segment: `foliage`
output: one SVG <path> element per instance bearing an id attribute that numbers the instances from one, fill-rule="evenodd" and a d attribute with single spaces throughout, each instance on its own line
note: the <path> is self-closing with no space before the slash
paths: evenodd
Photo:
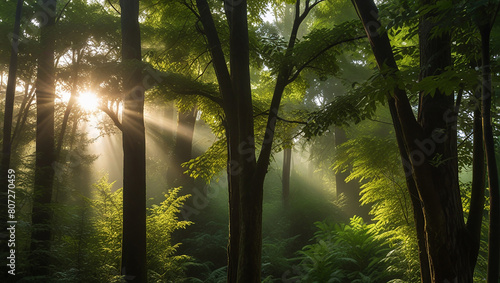
<path id="1" fill-rule="evenodd" d="M 331 168 L 337 172 L 349 172 L 346 181 L 358 181 L 361 185 L 361 201 L 363 205 L 370 206 L 373 219 L 379 226 L 384 228 L 380 232 L 398 252 L 403 257 L 394 268 L 404 273 L 404 279 L 411 282 L 418 281 L 419 273 L 418 251 L 411 199 L 406 186 L 405 176 L 401 165 L 401 161 L 396 142 L 391 125 L 387 125 L 390 120 L 388 111 L 380 109 L 373 118 L 374 121 L 365 121 L 348 130 L 348 141 L 338 146 L 335 155 L 335 161 Z"/>
<path id="2" fill-rule="evenodd" d="M 394 265 L 400 260 L 396 250 L 392 247 L 384 236 L 379 234 L 379 227 L 373 223 L 369 225 L 363 222 L 362 218 L 354 216 L 351 220 L 349 225 L 343 224 L 334 224 L 324 221 L 315 223 L 318 230 L 315 234 L 314 239 L 315 243 L 305 246 L 300 253 L 302 259 L 301 264 L 304 272 L 300 282 L 388 282 L 399 278 L 403 275 L 391 268 Z"/>
<path id="3" fill-rule="evenodd" d="M 90 277 L 88 282 L 120 282 L 120 267 L 122 228 L 122 188 L 112 192 L 113 183 L 108 183 L 107 177 L 103 177 L 94 185 L 95 193 L 95 199 L 86 199 L 92 212 L 90 220 L 92 232 L 88 237 L 86 247 L 86 265 L 93 268 L 94 272 L 86 274 Z M 180 189 L 176 188 L 165 195 L 165 199 L 158 205 L 154 205 L 149 209 L 147 219 L 147 227 L 148 247 L 147 252 L 150 282 L 165 282 L 169 279 L 181 278 L 183 274 L 183 264 L 190 258 L 185 255 L 175 255 L 180 243 L 173 244 L 171 238 L 172 234 L 175 230 L 183 229 L 192 222 L 178 220 L 179 209 L 189 196 L 177 196 Z"/>

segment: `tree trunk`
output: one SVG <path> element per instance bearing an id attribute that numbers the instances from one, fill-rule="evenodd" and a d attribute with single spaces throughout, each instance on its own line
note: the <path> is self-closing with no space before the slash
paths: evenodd
<path id="1" fill-rule="evenodd" d="M 425 235 L 421 232 L 424 231 L 425 222 L 424 218 L 422 205 L 415 182 L 412 175 L 405 172 L 406 185 L 411 199 L 418 247 L 420 266 L 420 275 L 422 283 L 428 283 L 432 282 L 431 279 L 428 254 L 427 252 Z M 407 166 L 409 158 L 405 148 L 403 137 L 403 134 L 399 120 L 397 118 L 397 112 L 393 97 L 389 95 L 388 98 L 388 103 L 395 131 L 399 151 L 403 168 Z"/>
<path id="2" fill-rule="evenodd" d="M 58 159 L 61 152 L 63 142 L 70 115 L 74 105 L 76 103 L 78 92 L 77 94 L 78 81 L 79 69 L 79 65 L 81 57 L 81 51 L 73 50 L 72 58 L 73 68 L 73 72 L 71 92 L 70 98 L 64 114 L 60 132 L 56 146 L 56 153 L 55 155 Z"/>
<path id="3" fill-rule="evenodd" d="M 14 28 L 11 45 L 12 45 L 9 66 L 9 70 L 6 93 L 4 117 L 3 136 L 2 153 L 0 177 L 3 188 L 7 188 L 6 172 L 9 168 L 10 164 L 11 148 L 12 139 L 11 141 L 13 116 L 17 71 L 18 45 L 18 41 L 23 0 L 18 0 L 17 3 Z M 2 205 L 7 204 L 7 198 L 4 199 L 2 193 Z M 1 217 L 5 217 L 7 215 L 7 211 L 2 211 Z M 3 226 L 6 221 L 2 221 Z M 1 232 L 5 231 L 3 228 Z"/>
<path id="4" fill-rule="evenodd" d="M 472 282 L 472 270 L 470 266 L 470 249 L 469 234 L 465 226 L 458 179 L 458 168 L 456 130 L 457 113 L 455 109 L 454 96 L 443 93 L 438 89 L 433 96 L 426 94 L 421 95 L 420 105 L 419 122 L 423 130 L 423 136 L 418 140 L 408 140 L 411 161 L 414 172 L 414 178 L 420 193 L 424 207 L 425 229 L 431 274 L 431 278 L 436 282 L 441 282 L 445 280 L 463 282 Z M 451 42 L 449 33 L 445 32 L 439 36 L 432 35 L 432 29 L 437 26 L 433 14 L 426 14 L 421 19 L 419 27 L 421 77 L 439 75 L 448 67 L 452 65 L 451 56 Z M 426 154 L 422 161 L 410 153 L 417 149 Z M 436 3 L 438 1 L 423 1 L 424 5 Z M 425 149 L 420 148 L 417 143 L 424 144 Z"/>
<path id="5" fill-rule="evenodd" d="M 231 79 L 233 94 L 236 100 L 236 106 L 238 113 L 236 119 L 238 127 L 231 130 L 238 132 L 238 142 L 229 146 L 237 149 L 237 161 L 242 170 L 240 174 L 238 187 L 239 191 L 239 247 L 237 277 L 237 282 L 260 282 L 262 234 L 262 212 L 263 180 L 256 179 L 254 175 L 256 165 L 254 135 L 253 112 L 250 81 L 249 58 L 249 45 L 247 15 L 247 1 L 232 0 L 225 2 L 225 9 L 228 20 L 230 33 L 230 61 Z"/>
<path id="6" fill-rule="evenodd" d="M 405 91 L 396 87 L 394 91 L 394 104 L 397 116 L 395 120 L 399 121 L 405 150 L 410 160 L 404 160 L 407 173 L 412 175 L 422 204 L 424 220 L 424 229 L 416 232 L 425 235 L 428 262 L 421 262 L 421 265 L 429 265 L 431 282 L 472 282 L 472 270 L 470 264 L 470 236 L 465 227 L 458 184 L 458 173 L 456 156 L 456 137 L 455 133 L 456 121 L 456 114 L 453 101 L 453 96 L 447 96 L 437 90 L 435 96 L 421 95 L 419 119 L 417 124 Z M 431 37 L 430 32 L 434 26 L 431 16 L 427 14 L 422 19 L 420 26 L 420 49 L 422 69 L 422 77 L 433 75 L 439 75 L 451 62 L 449 35 L 445 33 L 439 36 Z M 371 1 L 354 0 L 359 15 L 363 22 L 380 69 L 385 66 L 389 67 L 393 71 L 397 71 L 397 66 L 393 56 L 389 40 L 386 34 L 379 34 L 376 5 Z"/>
<path id="7" fill-rule="evenodd" d="M 474 109 L 473 128 L 473 165 L 470 208 L 469 215 L 467 221 L 467 229 L 470 231 L 473 241 L 471 241 L 471 269 L 476 266 L 477 259 L 480 248 L 481 227 L 483 216 L 485 200 L 485 162 L 483 142 L 481 107 L 481 95 L 480 91 L 475 91 L 476 104 Z"/>
<path id="8" fill-rule="evenodd" d="M 194 130 L 196 121 L 197 111 L 196 107 L 190 110 L 185 112 L 178 111 L 178 121 L 175 145 L 172 154 L 172 162 L 167 172 L 167 180 L 172 188 L 182 186 L 183 188 L 180 194 L 188 194 L 192 192 L 192 186 L 189 182 L 191 178 L 183 173 L 182 163 L 186 162 L 192 159 L 192 149 Z"/>
<path id="9" fill-rule="evenodd" d="M 32 103 L 35 98 L 35 93 L 36 87 L 32 86 L 30 90 L 30 85 L 26 83 L 25 88 L 25 94 L 23 100 L 21 104 L 15 126 L 12 134 L 11 143 L 11 151 L 15 151 L 20 141 L 17 137 L 19 136 L 25 126 Z"/>
<path id="10" fill-rule="evenodd" d="M 493 134 L 491 114 L 491 103 L 494 92 L 492 91 L 490 57 L 490 40 L 491 24 L 487 20 L 487 24 L 480 26 L 482 49 L 481 47 L 482 61 L 482 125 L 485 148 L 488 176 L 488 180 L 490 195 L 490 213 L 489 234 L 487 282 L 496 283 L 499 281 L 500 255 L 500 194 L 498 180 L 497 166 L 495 156 L 495 143 Z"/>
<path id="11" fill-rule="evenodd" d="M 269 163 L 278 111 L 284 89 L 290 81 L 291 68 L 288 64 L 281 66 L 271 104 L 264 140 L 258 162 L 256 162 L 253 123 L 253 111 L 250 82 L 249 61 L 249 47 L 247 13 L 247 4 L 245 0 L 231 0 L 225 1 L 225 9 L 230 31 L 230 62 L 231 74 L 229 75 L 224 55 L 207 0 L 197 0 L 196 4 L 212 56 L 213 63 L 224 105 L 226 135 L 228 139 L 228 165 L 230 228 L 228 255 L 228 282 L 260 282 L 262 235 L 262 208 L 263 186 Z M 307 10 L 300 14 L 300 1 L 296 1 L 296 15 L 286 55 L 291 56 L 297 33 L 300 24 L 314 5 L 305 4 Z"/>
<path id="12" fill-rule="evenodd" d="M 11 137 L 12 129 L 14 103 L 17 72 L 18 38 L 20 26 L 20 22 L 23 0 L 18 0 L 16 9 L 14 29 L 13 32 L 11 45 L 12 45 L 9 65 L 9 69 L 6 93 L 3 130 L 2 148 L 2 152 L 0 168 L 0 184 L 2 188 L 2 192 L 0 194 L 0 204 L 2 208 L 0 211 L 0 220 L 1 224 L 0 236 L 2 246 L 0 249 L 2 255 L 8 255 L 7 250 L 8 250 L 7 241 L 9 235 L 7 233 L 7 221 L 17 219 L 8 219 L 7 206 L 8 202 L 7 189 L 9 184 L 8 179 L 8 170 L 10 169 L 10 165 L 12 145 L 12 141 Z M 6 266 L 2 266 L 0 272 L 2 272 L 2 276 L 7 277 L 8 275 Z M 3 72 L 1 72 L 2 82 L 0 85 L 0 90 L 3 85 Z"/>
<path id="13" fill-rule="evenodd" d="M 31 275 L 38 276 L 45 276 L 49 275 L 50 258 L 49 254 L 50 250 L 51 230 L 50 224 L 52 217 L 52 213 L 50 207 L 52 196 L 53 181 L 54 171 L 51 165 L 55 162 L 54 149 L 54 110 L 55 88 L 55 68 L 54 64 L 55 36 L 53 29 L 55 22 L 55 17 L 56 1 L 44 0 L 42 4 L 43 12 L 48 18 L 46 25 L 41 25 L 41 31 L 40 44 L 41 48 L 38 60 L 36 87 L 36 103 L 37 109 L 36 122 L 36 153 L 35 168 L 34 195 L 32 213 L 32 227 L 30 251 L 30 257 Z"/>
<path id="14" fill-rule="evenodd" d="M 141 44 L 139 22 L 138 23 L 139 0 L 121 0 L 122 59 L 126 69 L 123 79 L 125 92 L 122 119 L 123 149 L 124 157 L 123 182 L 123 232 L 122 249 L 121 272 L 127 282 L 147 282 L 146 251 L 146 189 L 145 132 L 143 111 L 144 107 L 144 89 L 142 85 L 142 77 L 138 62 L 141 62 Z"/>
<path id="15" fill-rule="evenodd" d="M 239 233 L 240 229 L 239 224 L 239 202 L 240 196 L 238 187 L 241 169 L 238 163 L 238 130 L 237 115 L 235 107 L 236 101 L 232 87 L 231 77 L 227 68 L 226 61 L 216 27 L 211 14 L 210 8 L 206 0 L 196 0 L 197 9 L 200 15 L 200 20 L 204 28 L 204 33 L 207 39 L 210 52 L 212 57 L 213 65 L 219 86 L 223 99 L 223 109 L 226 117 L 224 121 L 227 143 L 228 156 L 227 169 L 229 204 L 229 231 L 227 251 L 228 258 L 227 275 L 227 282 L 232 283 L 237 282 L 238 271 L 239 237 Z"/>
<path id="16" fill-rule="evenodd" d="M 289 203 L 290 183 L 291 160 L 292 156 L 292 148 L 290 147 L 286 147 L 283 151 L 283 161 L 282 182 L 282 198 L 283 204 L 285 208 L 288 208 Z"/>

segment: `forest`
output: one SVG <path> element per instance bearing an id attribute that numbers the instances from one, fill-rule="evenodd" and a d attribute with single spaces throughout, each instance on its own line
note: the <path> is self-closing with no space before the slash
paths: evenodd
<path id="1" fill-rule="evenodd" d="M 4 0 L 0 2 L 0 117 L 2 123 L 0 178 L 0 234 L 1 282 L 161 282 L 212 283 L 301 282 L 312 283 L 411 282 L 434 283 L 500 282 L 500 191 L 499 187 L 500 127 L 500 25 L 496 21 L 500 6 L 499 0 L 50 0 Z"/>

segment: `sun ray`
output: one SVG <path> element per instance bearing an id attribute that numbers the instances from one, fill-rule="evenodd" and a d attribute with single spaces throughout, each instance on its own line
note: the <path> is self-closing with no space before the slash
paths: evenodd
<path id="1" fill-rule="evenodd" d="M 82 110 L 86 111 L 87 112 L 92 112 L 97 110 L 99 105 L 99 100 L 97 96 L 94 93 L 90 92 L 84 92 L 79 95 L 78 99 L 78 103 Z"/>

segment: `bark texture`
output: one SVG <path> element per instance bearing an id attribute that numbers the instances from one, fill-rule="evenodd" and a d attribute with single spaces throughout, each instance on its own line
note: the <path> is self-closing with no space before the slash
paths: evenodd
<path id="1" fill-rule="evenodd" d="M 491 77 L 490 54 L 490 41 L 491 25 L 488 20 L 487 23 L 479 27 L 481 36 L 482 72 L 482 122 L 483 136 L 485 147 L 486 158 L 490 196 L 490 213 L 488 253 L 488 259 L 487 282 L 495 283 L 499 281 L 500 267 L 500 197 L 498 173 L 497 165 L 495 155 L 495 142 L 493 134 L 491 112 L 491 103 L 493 95 Z"/>
<path id="2" fill-rule="evenodd" d="M 145 133 L 143 109 L 144 105 L 144 89 L 142 85 L 142 77 L 140 65 L 141 57 L 141 45 L 140 32 L 138 20 L 139 6 L 139 0 L 121 0 L 122 58 L 123 63 L 126 69 L 123 79 L 124 95 L 124 104 L 122 118 L 123 150 L 124 154 L 123 183 L 123 228 L 121 272 L 127 282 L 147 282 L 146 251 L 146 190 Z"/>
<path id="3" fill-rule="evenodd" d="M 32 227 L 30 251 L 30 257 L 31 275 L 38 276 L 47 276 L 49 273 L 50 257 L 49 257 L 51 234 L 51 225 L 52 213 L 50 207 L 52 196 L 54 170 L 51 165 L 55 162 L 54 147 L 54 110 L 55 88 L 55 70 L 54 61 L 55 39 L 53 29 L 55 22 L 55 17 L 56 1 L 44 0 L 42 3 L 42 11 L 48 18 L 46 25 L 41 26 L 40 49 L 39 53 L 36 86 L 36 106 L 37 110 L 36 121 L 36 149 L 34 195 L 32 213 Z"/>
<path id="4" fill-rule="evenodd" d="M 407 172 L 407 184 L 412 196 L 418 195 L 418 199 L 412 199 L 420 251 L 422 282 L 472 282 L 471 254 L 470 245 L 471 237 L 463 219 L 463 212 L 458 184 L 456 129 L 456 112 L 453 97 L 437 90 L 434 96 L 425 94 L 421 95 L 418 121 L 414 116 L 405 91 L 396 87 L 389 101 L 403 162 Z M 446 33 L 431 37 L 431 31 L 436 24 L 433 15 L 425 14 L 421 19 L 419 30 L 422 78 L 438 75 L 451 65 L 450 36 Z M 378 12 L 373 0 L 352 0 L 364 25 L 379 67 L 382 73 L 389 76 L 398 71 L 387 35 L 379 33 Z M 432 4 L 436 2 L 429 1 L 421 4 Z M 427 261 L 424 252 L 424 247 L 427 254 Z M 426 242 L 422 243 L 422 237 Z"/>

